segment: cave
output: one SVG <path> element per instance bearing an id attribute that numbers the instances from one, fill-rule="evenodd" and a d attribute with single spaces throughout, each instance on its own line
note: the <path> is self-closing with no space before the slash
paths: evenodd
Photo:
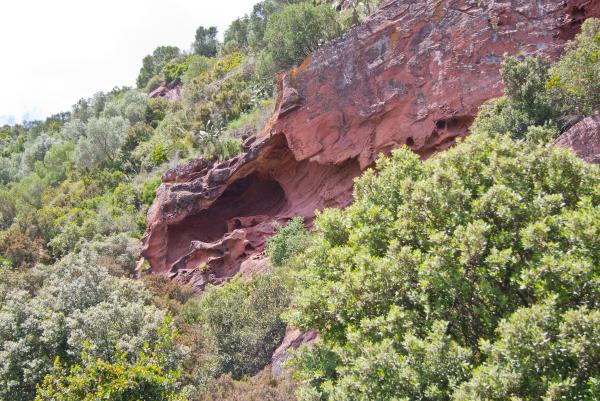
<path id="1" fill-rule="evenodd" d="M 175 224 L 168 227 L 168 249 L 167 262 L 171 264 L 188 251 L 192 241 L 211 242 L 218 241 L 232 229 L 237 229 L 257 224 L 263 220 L 257 216 L 276 216 L 278 212 L 284 208 L 287 202 L 284 190 L 277 181 L 266 175 L 255 172 L 232 183 L 210 207 Z M 233 223 L 231 227 L 227 227 L 229 222 Z"/>

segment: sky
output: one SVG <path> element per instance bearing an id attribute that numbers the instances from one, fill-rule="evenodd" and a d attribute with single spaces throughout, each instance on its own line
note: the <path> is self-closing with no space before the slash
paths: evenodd
<path id="1" fill-rule="evenodd" d="M 43 118 L 61 111 L 69 111 L 79 98 L 88 97 L 99 91 L 107 91 L 116 86 L 134 86 L 143 57 L 161 45 L 174 45 L 189 51 L 197 26 L 218 26 L 220 38 L 231 21 L 250 12 L 256 0 L 38 0 L 1 0 L 0 5 L 0 125 Z"/>

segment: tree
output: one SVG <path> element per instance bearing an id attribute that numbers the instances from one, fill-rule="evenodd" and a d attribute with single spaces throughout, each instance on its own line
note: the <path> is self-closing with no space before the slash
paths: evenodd
<path id="1" fill-rule="evenodd" d="M 565 399 L 583 399 L 597 389 L 597 378 L 600 374 L 600 349 L 594 327 L 600 305 L 600 168 L 577 158 L 567 150 L 511 140 L 508 136 L 474 134 L 457 146 L 424 162 L 407 148 L 395 150 L 390 158 L 380 157 L 375 170 L 369 170 L 355 183 L 354 204 L 345 210 L 325 210 L 316 217 L 314 243 L 300 256 L 307 268 L 299 272 L 288 322 L 303 330 L 318 329 L 322 342 L 299 353 L 295 361 L 299 379 L 305 386 L 303 399 L 346 400 L 454 399 L 467 400 L 541 399 L 544 395 L 559 394 Z"/>
<path id="2" fill-rule="evenodd" d="M 195 36 L 195 40 L 192 44 L 192 49 L 194 53 L 202 56 L 209 57 L 214 57 L 217 53 L 218 42 L 217 39 L 217 28 L 213 26 L 213 27 L 206 28 L 200 25 L 196 31 Z"/>
<path id="3" fill-rule="evenodd" d="M 76 158 L 79 165 L 86 168 L 91 168 L 105 165 L 113 167 L 120 152 L 120 147 L 124 144 L 129 126 L 129 122 L 122 117 L 118 116 L 116 117 L 103 117 L 90 119 L 86 127 L 86 132 L 85 136 L 79 139 L 76 150 Z"/>
<path id="4" fill-rule="evenodd" d="M 546 89 L 549 76 L 548 71 L 551 65 L 547 59 L 540 57 L 528 57 L 522 60 L 512 57 L 507 57 L 503 62 L 500 70 L 505 88 L 503 97 L 491 101 L 483 106 L 472 127 L 472 131 L 503 135 L 510 135 L 516 139 L 528 138 L 528 131 L 531 126 L 543 127 L 547 129 L 547 137 L 535 138 L 536 140 L 549 141 L 557 135 L 560 113 L 552 103 Z"/>
<path id="5" fill-rule="evenodd" d="M 103 117 L 117 117 L 119 116 L 125 118 L 131 125 L 145 121 L 147 111 L 148 107 L 147 102 L 147 95 L 139 90 L 130 89 L 125 91 L 119 96 L 114 98 L 107 102 L 102 114 Z"/>
<path id="6" fill-rule="evenodd" d="M 265 50 L 263 57 L 273 61 L 275 70 L 291 67 L 300 61 L 320 45 L 340 35 L 341 28 L 336 18 L 336 13 L 326 4 L 316 6 L 309 3 L 300 3 L 287 6 L 269 17 L 264 34 Z"/>
<path id="7" fill-rule="evenodd" d="M 248 47 L 248 32 L 249 20 L 246 16 L 245 18 L 239 18 L 233 21 L 225 32 L 223 44 L 223 48 L 226 53 L 230 53 L 238 51 L 245 51 Z"/>
<path id="8" fill-rule="evenodd" d="M 174 46 L 160 46 L 155 49 L 151 55 L 147 55 L 143 60 L 143 64 L 136 81 L 138 89 L 143 89 L 152 77 L 160 73 L 166 64 L 173 59 L 181 55 L 181 52 L 179 48 Z"/>

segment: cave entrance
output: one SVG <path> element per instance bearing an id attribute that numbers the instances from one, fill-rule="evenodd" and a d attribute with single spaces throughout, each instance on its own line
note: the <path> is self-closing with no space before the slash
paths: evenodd
<path id="1" fill-rule="evenodd" d="M 254 216 L 275 216 L 286 204 L 285 192 L 279 183 L 274 179 L 255 172 L 232 183 L 214 203 L 207 209 L 201 211 L 168 228 L 168 251 L 167 260 L 170 265 L 188 252 L 192 241 L 213 242 L 223 237 L 228 231 L 227 222 L 233 219 Z"/>

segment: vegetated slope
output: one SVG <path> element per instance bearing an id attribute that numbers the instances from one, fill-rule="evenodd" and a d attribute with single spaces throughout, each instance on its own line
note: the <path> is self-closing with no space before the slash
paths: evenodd
<path id="1" fill-rule="evenodd" d="M 216 37 L 216 29 L 199 27 L 191 51 L 162 45 L 143 59 L 136 89 L 124 87 L 79 100 L 70 111 L 21 125 L 0 127 L 0 400 L 25 401 L 61 398 L 65 400 L 98 399 L 141 399 L 176 399 L 202 396 L 208 381 L 231 372 L 235 380 L 266 367 L 286 328 L 279 315 L 287 305 L 287 291 L 276 278 L 262 277 L 205 299 L 211 308 L 193 307 L 192 290 L 158 275 L 144 275 L 139 282 L 135 262 L 139 255 L 139 240 L 146 227 L 145 214 L 164 171 L 172 164 L 191 159 L 221 160 L 240 152 L 240 139 L 250 136 L 269 114 L 275 73 L 349 26 L 348 12 L 337 12 L 330 5 L 298 0 L 263 0 L 254 5 L 251 13 L 231 23 L 221 44 Z M 150 98 L 147 93 L 160 84 L 181 85 L 180 99 Z M 360 19 L 375 1 L 365 0 L 352 7 Z M 239 352 L 236 361 L 252 361 L 252 366 L 231 367 L 232 347 Z M 236 325 L 226 325 L 214 317 L 227 311 L 226 323 L 236 319 Z M 286 57 L 274 60 L 274 50 Z M 311 27 L 298 33 L 297 25 Z M 182 317 L 183 306 L 190 307 Z"/>
<path id="2" fill-rule="evenodd" d="M 221 163 L 209 164 L 196 160 L 166 173 L 148 215 L 148 229 L 145 234 L 143 254 L 154 272 L 166 272 L 201 289 L 208 282 L 219 283 L 251 265 L 242 265 L 243 261 L 263 250 L 265 238 L 272 233 L 272 220 L 282 221 L 297 215 L 311 219 L 316 208 L 347 206 L 351 200 L 353 179 L 372 164 L 377 155 L 405 144 L 424 158 L 451 146 L 456 139 L 465 135 L 479 108 L 485 101 L 503 93 L 498 69 L 505 54 L 558 56 L 566 40 L 573 37 L 583 19 L 599 11 L 595 2 L 577 1 L 564 2 L 515 0 L 503 3 L 459 1 L 389 1 L 363 23 L 353 28 L 342 37 L 318 49 L 295 68 L 279 77 L 275 113 L 262 133 L 244 142 L 242 155 Z"/>
<path id="3" fill-rule="evenodd" d="M 356 57 L 326 48 L 281 80 L 276 114 L 264 134 L 245 141 L 243 154 L 226 161 L 259 123 L 270 102 L 258 69 L 284 68 L 340 30 L 339 17 L 330 7 L 292 0 L 266 0 L 255 5 L 251 15 L 233 22 L 220 45 L 213 29 L 198 28 L 192 54 L 164 45 L 145 58 L 138 83 L 149 91 L 155 84 L 182 85 L 181 99 L 148 98 L 141 90 L 126 88 L 80 100 L 72 111 L 22 126 L 0 128 L 0 399 L 19 401 L 140 400 L 292 400 L 296 395 L 303 400 L 484 399 L 594 399 L 598 393 L 598 201 L 599 169 L 551 145 L 563 127 L 573 126 L 557 142 L 577 146 L 583 156 L 596 160 L 597 116 L 592 115 L 600 108 L 600 21 L 591 18 L 557 64 L 542 57 L 504 58 L 500 70 L 504 96 L 485 104 L 475 119 L 470 140 L 423 162 L 407 149 L 377 163 L 378 173 L 368 172 L 357 182 L 352 204 L 352 177 L 362 170 L 361 147 L 349 147 L 348 162 L 323 161 L 357 137 L 362 125 L 385 123 L 403 115 L 401 109 L 360 115 L 360 99 L 349 97 L 358 88 L 375 97 L 389 81 L 385 73 L 390 47 L 381 52 L 384 62 L 349 86 L 349 92 L 310 92 L 336 82 L 336 62 L 348 56 L 363 72 L 366 49 L 389 27 L 396 29 L 394 7 L 404 3 L 389 3 L 371 25 L 361 25 L 333 45 L 354 44 Z M 191 286 L 142 270 L 142 280 L 134 280 L 145 213 L 163 173 L 168 184 L 158 192 L 174 201 L 152 212 L 183 219 L 173 232 L 178 252 L 190 241 L 194 248 L 174 266 L 199 263 L 190 275 L 197 289 L 209 280 L 222 286 L 207 286 L 199 297 Z M 553 55 L 599 2 L 575 2 L 566 5 L 547 2 L 518 7 L 516 16 L 505 5 L 485 5 L 483 14 L 515 17 L 518 29 L 551 23 L 557 39 L 539 26 L 540 55 Z M 344 110 L 346 133 L 333 123 L 306 131 L 317 105 L 329 115 L 332 99 Z M 240 267 L 243 272 L 259 268 L 263 274 L 230 278 L 243 255 L 258 251 L 271 231 L 277 231 L 266 246 L 271 261 L 251 259 Z M 280 362 L 291 354 L 286 349 L 317 338 L 315 348 L 292 358 L 297 382 L 286 381 Z M 513 30 L 502 31 L 503 18 L 490 18 L 491 45 L 519 37 Z M 481 9 L 474 3 L 446 2 L 433 16 L 441 17 Z M 345 210 L 329 209 L 317 217 L 313 234 L 306 231 L 304 220 L 319 202 L 330 206 L 353 204 Z M 303 137 L 326 139 L 310 149 L 308 159 L 297 161 L 303 148 L 292 144 Z M 436 43 L 436 25 L 425 31 L 423 58 Z M 281 229 L 270 226 L 271 218 L 301 214 Z M 432 88 L 409 81 L 424 102 Z M 282 343 L 287 323 L 310 331 L 303 338 L 292 328 Z M 298 26 L 319 20 L 325 25 L 298 32 Z M 223 277 L 214 276 L 215 266 L 232 267 Z M 182 159 L 192 161 L 168 172 L 167 165 Z M 399 19 L 423 11 L 409 6 Z M 428 157 L 418 141 L 414 136 L 411 147 Z M 403 38 L 407 51 L 421 46 Z M 439 131 L 449 127 L 425 117 Z M 401 94 L 389 100 L 390 107 L 405 98 Z M 480 68 L 497 75 L 498 65 Z M 269 375 L 271 361 L 279 381 Z M 267 41 L 272 52 L 258 50 Z M 283 60 L 271 58 L 283 49 Z"/>

